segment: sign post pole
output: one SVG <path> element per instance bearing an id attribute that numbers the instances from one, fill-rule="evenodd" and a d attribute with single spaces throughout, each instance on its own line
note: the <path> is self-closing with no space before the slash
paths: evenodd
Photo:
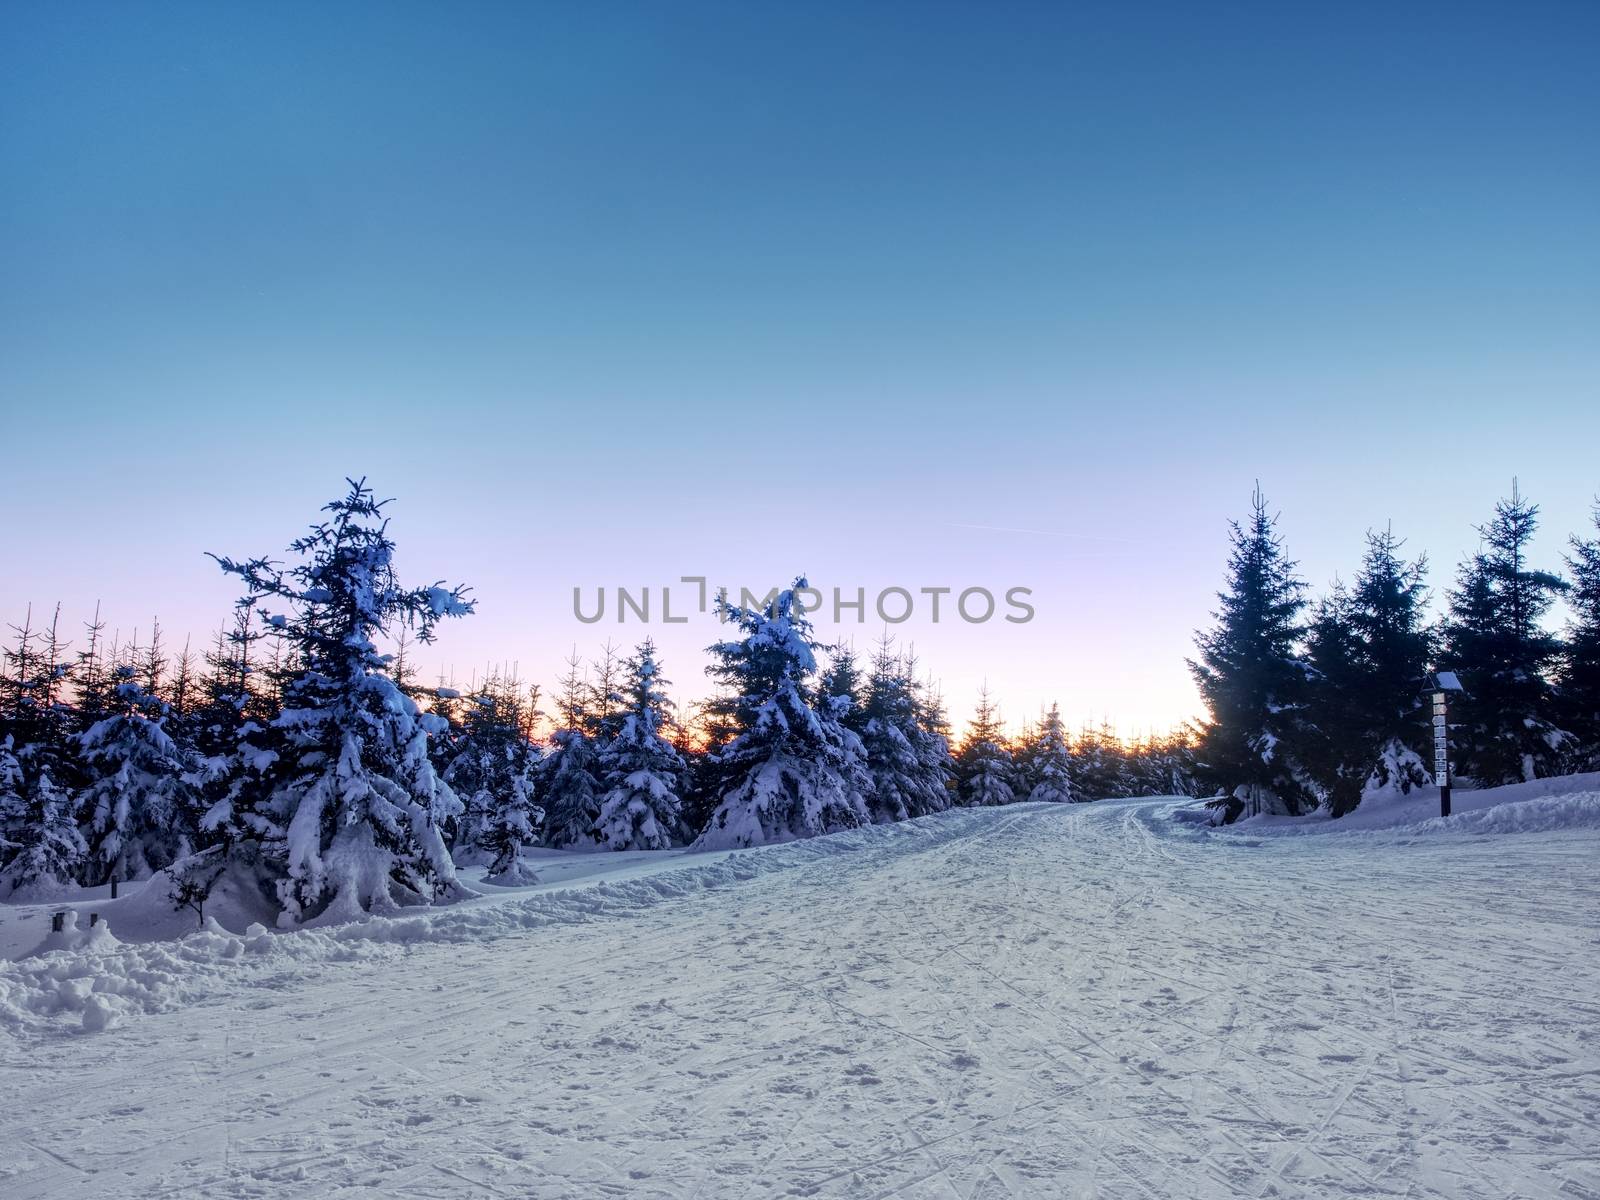
<path id="1" fill-rule="evenodd" d="M 1434 760 L 1434 775 L 1440 789 L 1440 807 L 1441 817 L 1449 817 L 1451 813 L 1451 797 L 1448 737 L 1448 698 L 1446 690 L 1435 691 L 1433 698 Z"/>

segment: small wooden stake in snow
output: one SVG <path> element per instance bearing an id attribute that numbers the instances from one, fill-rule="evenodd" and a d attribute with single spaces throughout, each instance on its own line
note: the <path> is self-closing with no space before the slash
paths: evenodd
<path id="1" fill-rule="evenodd" d="M 63 932 L 65 924 L 66 911 L 60 911 L 52 914 L 52 932 Z"/>
<path id="2" fill-rule="evenodd" d="M 114 900 L 118 898 L 118 892 L 119 878 L 113 877 L 110 882 L 110 898 Z"/>
<path id="3" fill-rule="evenodd" d="M 90 917 L 90 925 L 92 929 L 99 921 L 99 914 L 96 912 L 91 912 Z"/>

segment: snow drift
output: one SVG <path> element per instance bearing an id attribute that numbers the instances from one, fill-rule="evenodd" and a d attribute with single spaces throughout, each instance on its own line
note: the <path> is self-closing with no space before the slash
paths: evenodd
<path id="1" fill-rule="evenodd" d="M 0 1029 L 13 1034 L 77 1027 L 91 1032 L 109 1028 L 130 1014 L 159 1012 L 197 1003 L 229 989 L 271 978 L 274 986 L 325 964 L 391 957 L 410 944 L 478 941 L 513 936 L 546 926 L 603 920 L 683 897 L 870 848 L 894 847 L 906 853 L 933 847 L 969 833 L 995 815 L 964 811 L 737 853 L 719 852 L 673 858 L 662 872 L 618 882 L 604 881 L 528 895 L 510 895 L 397 917 L 378 917 L 343 925 L 273 933 L 258 922 L 233 932 L 209 916 L 202 928 L 169 940 L 134 945 L 117 940 L 107 919 L 88 937 L 48 939 L 23 959 L 0 964 Z M 192 923 L 192 913 L 161 915 L 161 890 L 157 881 L 129 900 L 128 914 L 136 920 Z"/>

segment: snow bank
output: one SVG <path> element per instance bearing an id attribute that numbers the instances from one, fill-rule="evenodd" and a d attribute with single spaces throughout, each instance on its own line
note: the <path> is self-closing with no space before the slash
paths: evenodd
<path id="1" fill-rule="evenodd" d="M 331 927 L 274 933 L 255 923 L 241 933 L 230 932 L 209 916 L 203 928 L 169 940 L 134 945 L 117 941 L 104 919 L 89 936 L 47 938 L 32 954 L 16 962 L 0 963 L 0 1030 L 12 1036 L 75 1028 L 92 1033 L 115 1026 L 126 1016 L 173 1010 L 270 977 L 273 985 L 315 972 L 318 965 L 388 958 L 417 943 L 480 942 L 554 925 L 571 925 L 639 912 L 661 903 L 867 849 L 912 854 L 967 835 L 988 823 L 994 814 L 959 810 L 906 822 L 865 828 L 780 846 L 675 858 L 678 867 L 654 874 L 449 907 Z M 1061 811 L 1061 805 L 1028 805 L 1015 808 Z M 154 901 L 154 888 L 139 898 L 146 905 Z"/>
<path id="2" fill-rule="evenodd" d="M 1353 812 L 1337 820 L 1323 813 L 1303 817 L 1263 816 L 1243 819 L 1225 828 L 1209 828 L 1213 814 L 1196 802 L 1170 809 L 1164 815 L 1193 836 L 1234 835 L 1287 837 L 1326 834 L 1377 833 L 1408 836 L 1449 833 L 1488 835 L 1600 828 L 1600 772 L 1547 778 L 1489 789 L 1452 792 L 1452 816 L 1440 818 L 1438 789 L 1431 787 L 1415 789 L 1412 793 L 1365 801 Z"/>
<path id="3" fill-rule="evenodd" d="M 1482 834 L 1546 832 L 1573 829 L 1600 829 L 1600 789 L 1555 795 L 1502 804 L 1445 818 L 1435 817 L 1405 828 L 1419 831 L 1448 830 Z"/>

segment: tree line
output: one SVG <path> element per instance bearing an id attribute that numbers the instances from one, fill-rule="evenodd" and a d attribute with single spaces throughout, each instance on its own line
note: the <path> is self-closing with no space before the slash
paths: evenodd
<path id="1" fill-rule="evenodd" d="M 19 898 L 167 872 L 174 904 L 200 910 L 220 889 L 244 910 L 287 925 L 464 896 L 455 868 L 478 863 L 497 884 L 533 879 L 525 851 L 534 846 L 651 850 L 689 844 L 704 848 L 753 846 L 971 806 L 1190 790 L 1193 747 L 1184 736 L 1124 744 L 1105 728 L 1070 739 L 1055 705 L 1011 739 L 986 691 L 967 734 L 954 747 L 941 699 L 912 656 L 884 639 L 864 663 L 847 647 L 821 645 L 791 587 L 758 608 L 721 603 L 719 615 L 735 635 L 708 648 L 714 694 L 685 719 L 670 700 L 659 654 L 648 639 L 623 658 L 608 648 L 587 668 L 574 656 L 543 714 L 540 689 L 500 669 L 467 690 L 419 684 L 409 650 L 476 607 L 466 588 L 439 583 L 411 588 L 398 581 L 385 506 L 361 480 L 289 547 L 289 566 L 268 558 L 215 560 L 243 586 L 232 620 L 203 655 L 167 655 L 158 628 L 148 644 L 108 647 L 98 612 L 74 654 L 58 626 L 17 625 L 0 674 L 0 896 Z"/>
<path id="2" fill-rule="evenodd" d="M 1393 529 L 1370 532 L 1356 578 L 1311 601 L 1258 487 L 1248 519 L 1231 525 L 1231 553 L 1214 625 L 1197 635 L 1198 654 L 1189 664 L 1210 717 L 1196 728 L 1196 772 L 1229 822 L 1251 809 L 1302 815 L 1323 808 L 1337 818 L 1373 798 L 1433 784 L 1431 679 L 1438 670 L 1454 671 L 1466 692 L 1452 697 L 1450 731 L 1452 770 L 1461 784 L 1492 786 L 1600 768 L 1600 503 L 1595 508 L 1595 535 L 1568 539 L 1565 576 L 1531 567 L 1529 555 L 1540 512 L 1515 484 L 1480 531 L 1480 548 L 1459 565 L 1441 618 L 1429 620 L 1426 557 L 1407 558 Z M 1548 626 L 1557 598 L 1565 598 L 1572 618 L 1559 633 Z"/>

